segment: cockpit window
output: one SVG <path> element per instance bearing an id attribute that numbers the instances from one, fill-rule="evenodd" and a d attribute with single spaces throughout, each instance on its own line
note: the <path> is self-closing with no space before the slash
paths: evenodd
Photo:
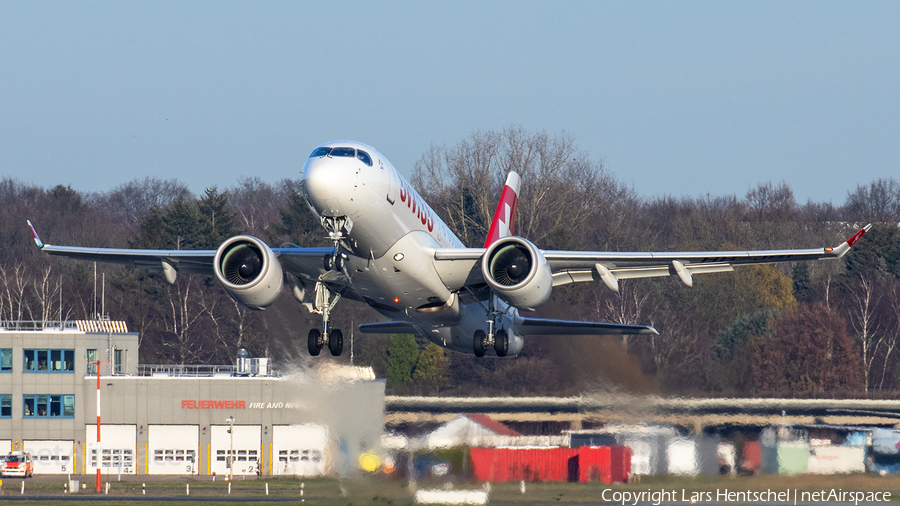
<path id="1" fill-rule="evenodd" d="M 367 165 L 371 167 L 373 164 L 372 160 L 369 154 L 364 151 L 358 149 L 357 154 L 357 158 Z"/>
<path id="2" fill-rule="evenodd" d="M 364 163 L 368 166 L 373 166 L 373 162 L 371 157 L 367 152 L 350 147 L 318 147 L 310 154 L 310 158 L 329 156 L 334 157 L 355 157 Z"/>
<path id="3" fill-rule="evenodd" d="M 356 151 L 354 148 L 346 147 L 336 147 L 331 150 L 331 157 L 356 157 Z"/>

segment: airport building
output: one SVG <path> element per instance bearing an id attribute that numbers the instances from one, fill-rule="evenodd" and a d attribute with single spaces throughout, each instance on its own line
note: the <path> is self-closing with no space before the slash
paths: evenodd
<path id="1" fill-rule="evenodd" d="M 357 469 L 361 454 L 379 453 L 384 423 L 384 380 L 376 380 L 370 370 L 325 364 L 323 368 L 287 374 L 273 374 L 266 360 L 239 356 L 233 366 L 162 366 L 138 364 L 138 333 L 128 332 L 124 322 L 100 321 L 68 322 L 4 322 L 0 330 L 0 452 L 14 449 L 32 452 L 36 474 L 95 474 L 99 464 L 102 474 L 233 475 L 297 475 L 348 474 Z M 97 427 L 98 415 L 100 419 L 99 445 Z"/>

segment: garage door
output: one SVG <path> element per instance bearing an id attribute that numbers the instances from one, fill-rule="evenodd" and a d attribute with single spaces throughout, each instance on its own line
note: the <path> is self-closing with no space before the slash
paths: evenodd
<path id="1" fill-rule="evenodd" d="M 12 440 L 6 440 L 0 439 L 0 464 L 5 463 L 5 458 L 8 452 L 13 451 Z"/>
<path id="2" fill-rule="evenodd" d="M 100 462 L 101 473 L 118 474 L 136 474 L 136 425 L 101 425 Z M 86 451 L 85 472 L 89 474 L 95 473 L 98 467 L 98 462 L 96 434 L 96 425 L 86 425 L 86 440 L 85 447 Z"/>
<path id="3" fill-rule="evenodd" d="M 74 468 L 74 441 L 68 440 L 25 440 L 23 444 L 24 450 L 31 453 L 34 466 L 34 473 L 38 475 L 51 474 L 68 474 L 77 472 Z"/>
<path id="4" fill-rule="evenodd" d="M 300 425 L 277 425 L 273 427 L 272 474 L 281 475 L 315 476 L 325 474 L 327 462 L 326 455 L 326 449 L 328 437 L 328 430 L 325 426 L 313 424 L 304 424 Z"/>
<path id="5" fill-rule="evenodd" d="M 199 439 L 199 425 L 149 425 L 148 455 L 148 474 L 183 475 L 189 475 L 198 473 L 197 462 Z"/>
<path id="6" fill-rule="evenodd" d="M 238 475 L 256 475 L 261 457 L 261 425 L 234 425 L 233 444 L 228 425 L 211 426 L 210 471 L 219 475 L 228 474 L 229 456 L 233 456 L 234 467 L 231 474 Z"/>

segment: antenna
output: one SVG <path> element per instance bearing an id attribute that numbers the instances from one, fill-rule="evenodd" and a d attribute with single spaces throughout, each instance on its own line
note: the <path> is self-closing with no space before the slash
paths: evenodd
<path id="1" fill-rule="evenodd" d="M 92 310 L 92 317 L 99 320 L 97 312 L 97 263 L 95 260 L 94 265 L 94 284 L 93 289 Z"/>
<path id="2" fill-rule="evenodd" d="M 101 313 L 104 317 L 106 315 L 105 306 L 105 273 L 106 272 L 102 273 L 102 289 L 101 294 L 102 292 L 101 305 Z"/>

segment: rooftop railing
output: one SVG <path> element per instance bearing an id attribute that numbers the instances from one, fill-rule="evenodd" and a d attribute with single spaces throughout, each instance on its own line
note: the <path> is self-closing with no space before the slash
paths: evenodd
<path id="1" fill-rule="evenodd" d="M 245 369 L 242 372 L 236 365 L 203 365 L 159 364 L 140 364 L 138 367 L 138 375 L 150 377 L 221 377 L 244 376 L 279 376 L 267 367 L 264 371 Z"/>

